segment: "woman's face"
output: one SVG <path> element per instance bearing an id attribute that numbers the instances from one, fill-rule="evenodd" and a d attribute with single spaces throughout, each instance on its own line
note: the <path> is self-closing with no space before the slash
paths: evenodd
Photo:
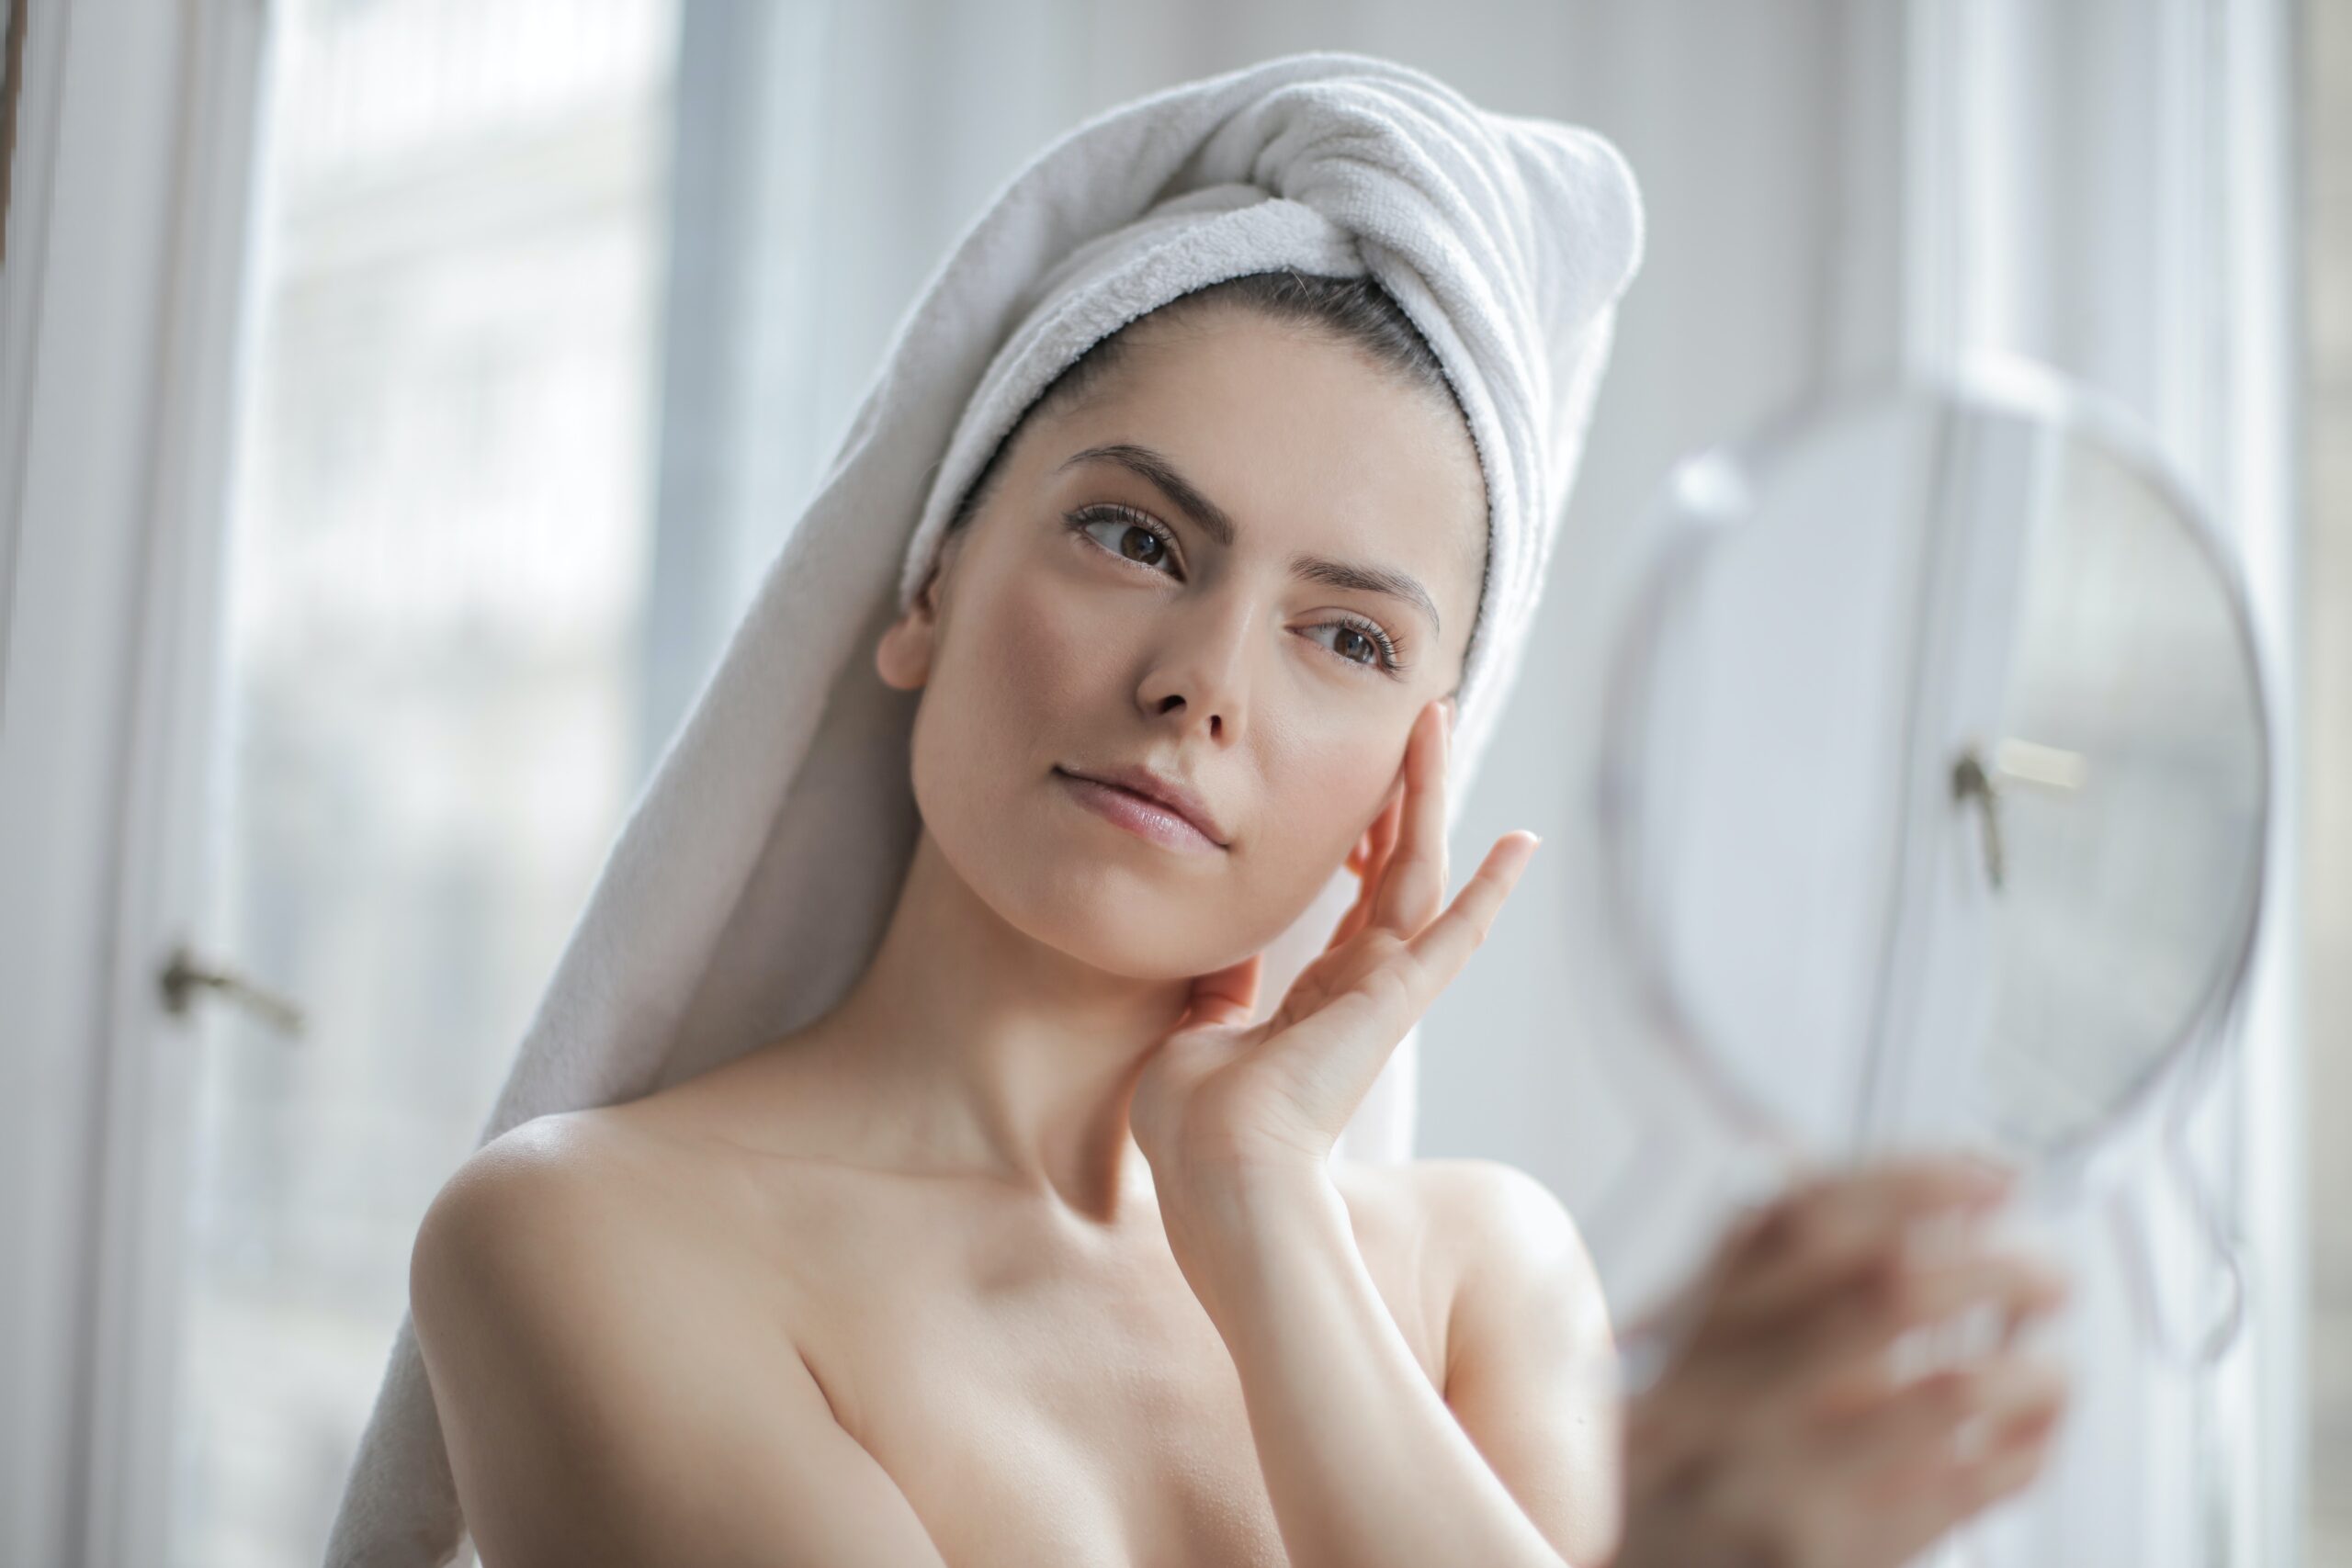
<path id="1" fill-rule="evenodd" d="M 1004 456 L 997 487 L 947 547 L 940 573 L 877 649 L 877 667 L 893 686 L 924 688 L 912 732 L 912 784 L 925 827 L 967 886 L 1024 932 L 1109 972 L 1168 980 L 1216 970 L 1265 947 L 1311 903 L 1385 804 L 1418 712 L 1455 688 L 1479 590 L 1486 544 L 1483 478 L 1469 434 L 1444 397 L 1403 382 L 1332 336 L 1218 307 L 1170 328 L 1152 320 L 1130 329 L 1123 357 L 1079 406 L 1034 416 Z M 1214 818 L 1214 840 L 1172 847 L 1121 828 L 1087 805 L 1090 791 L 1065 776 L 1137 765 L 1191 788 Z"/>

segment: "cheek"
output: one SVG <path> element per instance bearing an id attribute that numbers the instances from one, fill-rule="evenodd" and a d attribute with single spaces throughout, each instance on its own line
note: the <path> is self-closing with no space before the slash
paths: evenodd
<path id="1" fill-rule="evenodd" d="M 1094 711 L 1104 683 L 1116 680 L 1125 661 L 1114 639 L 1120 626 L 1100 609 L 1110 596 L 1098 596 L 1092 603 L 1069 592 L 1046 572 L 1007 586 L 995 602 L 986 633 L 992 648 L 997 680 L 1007 688 L 1003 702 L 1023 716 L 1033 743 L 1041 729 Z"/>
<path id="2" fill-rule="evenodd" d="M 1324 714 L 1292 715 L 1278 734 L 1265 734 L 1260 762 L 1265 785 L 1259 830 L 1241 866 L 1238 887 L 1227 904 L 1227 926 L 1217 938 L 1233 951 L 1218 962 L 1228 962 L 1274 941 L 1323 895 L 1393 784 L 1399 758 L 1390 754 L 1363 716 L 1334 708 Z M 1353 879 L 1344 879 L 1351 896 Z"/>
<path id="3" fill-rule="evenodd" d="M 1057 593 L 1046 573 L 969 584 L 977 590 L 960 604 L 924 693 L 918 739 L 927 728 L 944 774 L 972 789 L 1013 788 L 1062 759 L 1051 750 L 1065 734 L 1071 715 L 1088 712 L 1100 694 L 1094 688 L 1118 666 L 1114 650 L 1103 645 L 1110 628 L 1093 626 L 1068 593 Z"/>
<path id="4" fill-rule="evenodd" d="M 1295 755 L 1285 759 L 1277 773 L 1281 819 L 1293 827 L 1283 837 L 1288 877 L 1311 881 L 1319 891 L 1321 876 L 1344 858 L 1361 836 L 1394 782 L 1398 761 L 1368 735 L 1360 715 L 1351 723 L 1322 727 L 1329 731 L 1301 736 Z"/>

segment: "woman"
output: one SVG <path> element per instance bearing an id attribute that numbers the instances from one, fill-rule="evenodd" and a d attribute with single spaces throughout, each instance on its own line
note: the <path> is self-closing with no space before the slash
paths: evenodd
<path id="1" fill-rule="evenodd" d="M 488 1562 L 1462 1564 L 1884 1564 L 2033 1472 L 2058 1405 L 2047 1370 L 2014 1352 L 1897 1387 L 1877 1352 L 1907 1325 L 1970 1305 L 2027 1320 L 2055 1300 L 2052 1278 L 1949 1226 L 1939 1258 L 1916 1251 L 1911 1222 L 1980 1211 L 1996 1190 L 1971 1167 L 1928 1162 L 1810 1185 L 1739 1230 L 1689 1293 L 1663 1377 L 1619 1412 L 1607 1313 L 1574 1224 L 1536 1181 L 1482 1160 L 1370 1165 L 1329 1156 L 1361 1128 L 1406 1034 L 1496 919 L 1533 840 L 1509 834 L 1447 904 L 1446 826 L 1513 678 L 1642 230 L 1630 172 L 1591 132 L 1481 109 L 1410 67 L 1329 52 L 1276 59 L 1125 105 L 1069 132 L 1005 187 L 925 286 L 829 473 L 608 858 L 476 1156 L 434 1203 L 414 1247 L 412 1303 L 330 1547 L 337 1565 L 441 1562 L 469 1527 Z"/>
<path id="2" fill-rule="evenodd" d="M 1375 284 L 1267 275 L 1197 291 L 1108 339 L 1035 406 L 967 496 L 936 575 L 872 655 L 891 686 L 921 692 L 911 758 L 924 829 L 878 953 L 844 1001 L 803 1031 L 645 1100 L 535 1121 L 485 1147 L 435 1203 L 415 1249 L 414 1314 L 468 1519 L 488 1563 L 1892 1563 L 2034 1472 L 2058 1404 L 2048 1373 L 2018 1351 L 1896 1393 L 1871 1359 L 1902 1326 L 1984 1302 L 2022 1318 L 2053 1303 L 2057 1285 L 2032 1261 L 1971 1247 L 1930 1267 L 1905 1263 L 1902 1221 L 1998 1195 L 1964 1166 L 1928 1164 L 1809 1190 L 1734 1239 L 1695 1302 L 1703 1315 L 1668 1377 L 1635 1406 L 1621 1471 L 1604 1303 L 1570 1219 L 1532 1179 L 1483 1160 L 1366 1168 L 1327 1156 L 1390 1050 L 1485 935 L 1533 844 L 1510 834 L 1442 912 L 1445 713 L 1476 606 L 1484 547 L 1478 456 L 1434 360 Z M 1363 896 L 1272 1018 L 1254 1026 L 1259 947 L 1342 857 Z M 1188 800 L 1180 813 L 1083 777 L 1146 768 Z M 1975 1459 L 1950 1451 L 1954 1428 L 1983 1413 L 1999 1425 Z M 1379 571 L 1300 574 L 1309 558 Z"/>

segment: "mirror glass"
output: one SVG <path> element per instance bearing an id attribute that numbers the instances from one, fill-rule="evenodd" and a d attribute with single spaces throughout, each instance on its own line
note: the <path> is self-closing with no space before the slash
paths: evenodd
<path id="1" fill-rule="evenodd" d="M 2232 995 L 2251 942 L 2262 876 L 2268 761 L 2262 683 L 2241 590 L 2206 521 L 2118 415 L 2036 367 L 2004 361 L 1933 381 L 1908 379 L 1809 407 L 1677 468 L 1657 511 L 1644 582 L 1615 644 L 1599 802 L 1611 901 L 1621 941 L 1665 1032 L 1723 1109 L 1767 1135 L 1818 1154 L 1916 1142 L 1966 1142 L 2030 1164 L 2080 1146 L 2153 1084 Z"/>

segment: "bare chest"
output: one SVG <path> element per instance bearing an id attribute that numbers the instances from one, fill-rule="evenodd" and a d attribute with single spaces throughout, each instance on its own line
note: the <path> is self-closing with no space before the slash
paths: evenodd
<path id="1" fill-rule="evenodd" d="M 1162 1243 L 1097 1248 L 1040 1233 L 1021 1220 L 942 1213 L 820 1249 L 822 1288 L 800 1291 L 796 1337 L 842 1424 L 898 1483 L 952 1568 L 1269 1568 L 1287 1562 L 1231 1356 Z M 1442 1330 L 1404 1257 L 1364 1236 L 1366 1261 L 1434 1384 L 1442 1374 Z"/>

